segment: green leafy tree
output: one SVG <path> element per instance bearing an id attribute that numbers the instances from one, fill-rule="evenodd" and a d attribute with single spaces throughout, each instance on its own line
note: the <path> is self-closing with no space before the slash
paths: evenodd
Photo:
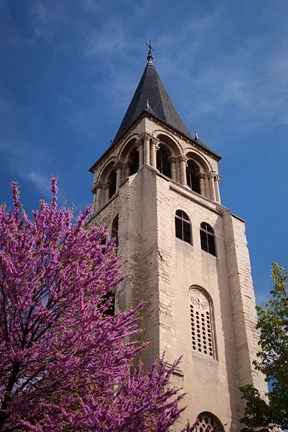
<path id="1" fill-rule="evenodd" d="M 258 390 L 251 385 L 241 387 L 242 397 L 246 402 L 245 412 L 242 422 L 247 426 L 242 429 L 242 432 L 265 432 L 271 430 L 273 426 L 281 427 L 283 430 L 288 428 L 288 292 L 287 288 L 288 274 L 288 270 L 285 270 L 277 264 L 273 262 L 272 267 L 272 275 L 274 282 L 274 288 L 271 292 L 272 298 L 267 302 L 265 306 L 257 306 L 258 320 L 257 328 L 260 330 L 260 339 L 259 343 L 261 350 L 258 354 L 258 359 L 255 363 L 256 369 L 264 373 L 269 384 L 270 391 L 267 394 L 267 402 L 261 399 Z"/>

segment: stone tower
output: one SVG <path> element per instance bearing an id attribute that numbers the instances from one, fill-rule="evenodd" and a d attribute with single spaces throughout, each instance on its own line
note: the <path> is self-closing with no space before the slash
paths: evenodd
<path id="1" fill-rule="evenodd" d="M 130 273 L 130 278 L 115 295 L 116 308 L 135 306 L 141 300 L 147 302 L 141 322 L 143 338 L 152 342 L 144 355 L 144 362 L 148 365 L 155 356 L 161 356 L 164 351 L 167 363 L 172 363 L 176 358 L 183 356 L 181 364 L 174 376 L 175 384 L 183 388 L 187 395 L 185 401 L 188 407 L 174 429 L 179 432 L 188 418 L 193 423 L 198 416 L 200 432 L 206 424 L 216 425 L 226 431 L 239 431 L 242 406 L 239 389 L 241 385 L 251 383 L 263 393 L 266 389 L 263 377 L 253 369 L 252 362 L 256 357 L 258 336 L 255 326 L 256 320 L 254 296 L 244 221 L 230 212 L 220 201 L 218 165 L 220 157 L 206 146 L 197 135 L 193 138 L 177 113 L 155 69 L 150 49 L 146 67 L 135 93 L 113 142 L 107 150 L 90 169 L 93 175 L 94 210 L 90 224 L 105 225 L 112 236 L 117 237 L 118 252 L 122 260 L 124 271 Z"/>

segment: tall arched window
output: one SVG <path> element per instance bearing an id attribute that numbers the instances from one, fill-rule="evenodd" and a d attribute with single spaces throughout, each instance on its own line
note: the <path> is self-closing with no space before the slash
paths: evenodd
<path id="1" fill-rule="evenodd" d="M 128 159 L 129 163 L 129 175 L 135 174 L 139 169 L 139 154 L 137 148 L 134 148 L 131 152 Z"/>
<path id="2" fill-rule="evenodd" d="M 190 314 L 191 322 L 192 344 L 192 349 L 198 353 L 214 358 L 216 358 L 215 340 L 214 331 L 214 326 L 211 302 L 205 292 L 197 287 L 192 287 L 189 294 L 190 298 Z"/>
<path id="3" fill-rule="evenodd" d="M 185 212 L 181 210 L 177 210 L 176 212 L 175 219 L 175 231 L 176 237 L 181 239 L 182 240 L 191 244 L 192 243 L 191 226 L 190 220 L 188 216 Z"/>
<path id="4" fill-rule="evenodd" d="M 118 233 L 119 217 L 120 216 L 116 215 L 112 223 L 112 227 L 111 236 L 114 240 L 115 242 L 116 252 L 118 248 Z"/>
<path id="5" fill-rule="evenodd" d="M 201 246 L 202 250 L 206 251 L 211 254 L 215 256 L 216 256 L 215 237 L 214 231 L 213 229 L 208 223 L 202 222 L 200 226 L 200 232 Z"/>
<path id="6" fill-rule="evenodd" d="M 157 168 L 160 172 L 166 176 L 171 178 L 171 168 L 169 159 L 170 155 L 169 154 L 165 149 L 160 146 L 160 147 L 157 152 Z"/>
<path id="7" fill-rule="evenodd" d="M 109 189 L 109 198 L 111 198 L 116 192 L 116 170 L 114 170 L 110 173 L 108 181 Z"/>
<path id="8" fill-rule="evenodd" d="M 192 160 L 188 160 L 186 170 L 187 184 L 191 189 L 192 190 L 200 194 L 201 193 L 200 186 L 199 170 L 199 166 Z"/>
<path id="9" fill-rule="evenodd" d="M 198 424 L 195 430 L 195 432 L 206 432 L 206 430 L 212 430 L 212 428 L 220 432 L 224 432 L 224 428 L 222 424 L 218 418 L 211 413 L 207 412 L 203 412 L 198 415 L 197 420 Z M 211 427 L 208 429 L 209 425 Z"/>

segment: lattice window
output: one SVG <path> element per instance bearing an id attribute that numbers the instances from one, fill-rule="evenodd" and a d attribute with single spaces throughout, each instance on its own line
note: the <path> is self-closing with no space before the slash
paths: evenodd
<path id="1" fill-rule="evenodd" d="M 188 216 L 185 212 L 181 210 L 177 210 L 176 212 L 175 221 L 175 231 L 176 237 L 181 239 L 182 240 L 191 244 L 192 243 L 191 226 L 190 220 Z"/>
<path id="2" fill-rule="evenodd" d="M 215 256 L 216 256 L 215 237 L 214 231 L 213 229 L 208 223 L 202 222 L 200 226 L 200 230 L 201 248 L 211 254 Z"/>
<path id="3" fill-rule="evenodd" d="M 129 156 L 129 175 L 135 174 L 139 169 L 139 156 L 138 152 L 136 148 L 134 148 L 131 152 Z"/>
<path id="4" fill-rule="evenodd" d="M 160 147 L 157 152 L 157 168 L 160 172 L 166 176 L 171 178 L 171 168 L 169 158 L 170 155 L 161 147 Z"/>
<path id="5" fill-rule="evenodd" d="M 210 431 L 211 432 L 224 432 L 224 428 L 220 421 L 217 418 L 217 417 L 212 414 L 208 412 L 201 412 L 203 413 L 199 414 L 197 418 L 198 424 L 195 430 L 195 432 L 206 432 Z"/>
<path id="6" fill-rule="evenodd" d="M 197 352 L 210 357 L 215 358 L 215 347 L 213 331 L 213 320 L 211 308 L 210 303 L 206 295 L 201 290 L 197 288 L 193 288 L 190 292 L 190 317 L 191 321 L 192 343 L 192 349 Z"/>
<path id="7" fill-rule="evenodd" d="M 201 192 L 200 187 L 199 168 L 197 164 L 193 161 L 189 160 L 187 164 L 186 170 L 187 184 L 192 190 L 200 194 Z"/>

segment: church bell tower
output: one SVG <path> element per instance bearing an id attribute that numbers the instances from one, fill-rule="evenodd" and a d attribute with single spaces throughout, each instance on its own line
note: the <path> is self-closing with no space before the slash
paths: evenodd
<path id="1" fill-rule="evenodd" d="M 214 152 L 196 135 L 192 137 L 176 111 L 160 79 L 153 63 L 153 57 L 149 48 L 146 67 L 127 111 L 112 144 L 90 169 L 93 174 L 94 211 L 90 221 L 91 225 L 105 225 L 112 236 L 117 238 L 118 253 L 121 257 L 124 272 L 131 275 L 115 295 L 115 308 L 129 308 L 144 300 L 146 304 L 140 324 L 142 338 L 152 342 L 143 355 L 143 360 L 148 366 L 154 357 L 164 354 L 168 364 L 183 355 L 179 370 L 175 371 L 173 384 L 182 388 L 187 395 L 185 401 L 187 408 L 173 430 L 180 431 L 188 419 L 193 423 L 197 417 L 199 421 L 198 432 L 203 431 L 207 425 L 217 426 L 224 431 L 239 431 L 243 407 L 239 387 L 250 382 L 263 394 L 267 389 L 262 375 L 253 369 L 252 363 L 258 350 L 258 335 L 255 329 L 256 319 L 254 295 L 244 221 L 222 205 L 220 200 L 218 164 L 221 157 Z"/>

